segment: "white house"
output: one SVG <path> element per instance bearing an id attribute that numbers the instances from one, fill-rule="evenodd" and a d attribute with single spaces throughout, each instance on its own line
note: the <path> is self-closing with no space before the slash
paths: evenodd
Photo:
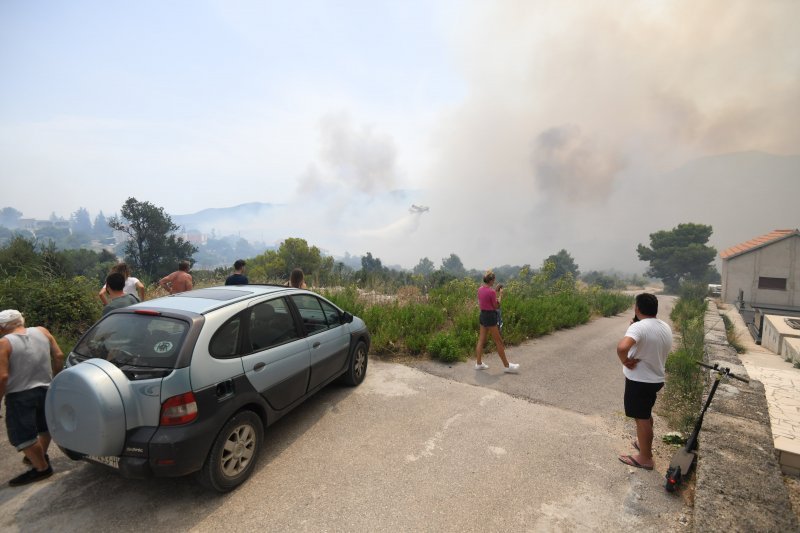
<path id="1" fill-rule="evenodd" d="M 729 303 L 741 302 L 753 308 L 766 307 L 773 309 L 800 310 L 800 230 L 794 229 L 774 231 L 724 250 L 720 254 L 722 261 L 722 301 Z"/>

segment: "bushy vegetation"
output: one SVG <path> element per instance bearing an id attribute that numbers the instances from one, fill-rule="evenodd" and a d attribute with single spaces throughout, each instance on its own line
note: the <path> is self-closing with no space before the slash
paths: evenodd
<path id="1" fill-rule="evenodd" d="M 666 363 L 666 382 L 662 401 L 664 415 L 671 428 L 686 432 L 691 428 L 697 415 L 704 387 L 703 370 L 695 362 L 703 361 L 705 332 L 704 327 L 704 317 L 707 305 L 704 299 L 705 287 L 701 284 L 687 284 L 682 287 L 680 297 L 677 301 L 670 316 L 680 336 L 678 347 L 669 356 Z"/>
<path id="2" fill-rule="evenodd" d="M 744 347 L 740 342 L 734 325 L 732 321 L 726 315 L 722 315 L 722 319 L 725 327 L 727 342 L 728 340 L 729 345 L 735 349 L 737 353 L 743 353 L 746 351 Z"/>
<path id="3" fill-rule="evenodd" d="M 0 309 L 14 308 L 22 311 L 29 326 L 45 326 L 55 335 L 64 351 L 68 350 L 81 334 L 101 315 L 101 305 L 97 295 L 100 281 L 113 263 L 113 255 L 82 250 L 58 251 L 51 245 L 36 245 L 35 241 L 16 236 L 0 250 Z"/>
<path id="4" fill-rule="evenodd" d="M 13 308 L 24 312 L 27 326 L 45 326 L 64 343 L 73 343 L 93 323 L 99 318 L 102 308 L 99 300 L 96 296 L 99 289 L 97 283 L 82 276 L 69 278 L 54 276 L 46 272 L 25 271 L 3 278 L 0 282 L 0 305 L 1 309 Z M 62 351 L 72 348 L 62 345 Z"/>
<path id="5" fill-rule="evenodd" d="M 340 307 L 364 319 L 372 334 L 372 353 L 388 355 L 430 356 L 443 361 L 465 360 L 473 355 L 479 331 L 476 293 L 482 276 L 481 272 L 465 270 L 455 253 L 443 259 L 443 269 L 432 270 L 432 261 L 422 261 L 415 273 L 394 271 L 385 267 L 369 253 L 361 258 L 362 270 L 355 271 L 320 255 L 320 251 L 302 239 L 287 239 L 277 249 L 248 260 L 248 275 L 253 283 L 282 283 L 293 266 L 304 267 L 309 284 Z M 57 335 L 65 352 L 89 326 L 99 318 L 102 309 L 96 294 L 116 257 L 109 252 L 98 253 L 85 250 L 58 251 L 52 243 L 45 245 L 17 236 L 0 249 L 0 308 L 19 308 L 26 316 L 29 324 L 46 326 Z M 561 329 L 585 323 L 593 316 L 610 316 L 629 308 L 632 302 L 631 297 L 596 287 L 580 288 L 575 280 L 578 270 L 568 253 L 563 250 L 544 262 L 541 269 L 503 267 L 505 288 L 503 300 L 504 340 L 511 345 Z M 226 269 L 192 271 L 196 287 L 220 285 L 230 272 Z M 162 295 L 160 289 L 150 288 L 148 298 Z M 489 341 L 486 350 L 494 350 L 493 342 Z"/>
<path id="6" fill-rule="evenodd" d="M 476 295 L 480 283 L 468 278 L 453 280 L 442 286 L 430 290 L 426 297 L 405 303 L 398 298 L 385 302 L 366 303 L 366 298 L 353 288 L 325 293 L 334 303 L 359 315 L 366 321 L 372 335 L 372 349 L 374 353 L 389 355 L 404 354 L 417 355 L 426 353 L 434 358 L 447 362 L 467 359 L 473 355 L 478 337 L 478 309 Z M 594 315 L 610 316 L 631 308 L 632 298 L 619 293 L 608 293 L 596 288 L 581 290 L 576 288 L 570 277 L 549 284 L 542 281 L 549 279 L 549 273 L 545 272 L 541 275 L 519 278 L 508 284 L 502 304 L 504 342 L 511 345 L 561 329 L 585 323 Z M 486 350 L 495 349 L 490 343 Z"/>

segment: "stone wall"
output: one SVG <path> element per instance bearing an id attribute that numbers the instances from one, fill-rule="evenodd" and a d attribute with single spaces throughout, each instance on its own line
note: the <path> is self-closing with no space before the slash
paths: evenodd
<path id="1" fill-rule="evenodd" d="M 757 381 L 746 383 L 727 378 L 719 386 L 705 418 L 699 439 L 694 510 L 694 527 L 696 531 L 773 531 L 777 532 L 800 531 L 800 525 L 792 510 L 787 489 L 783 481 L 773 442 L 767 403 L 763 385 Z M 706 340 L 706 362 L 730 368 L 734 374 L 749 378 L 734 349 L 728 345 L 723 322 L 715 304 L 710 301 L 705 318 Z"/>

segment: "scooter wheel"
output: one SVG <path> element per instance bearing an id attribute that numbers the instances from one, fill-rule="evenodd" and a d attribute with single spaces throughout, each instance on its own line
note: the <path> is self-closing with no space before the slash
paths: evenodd
<path id="1" fill-rule="evenodd" d="M 672 467 L 667 470 L 666 477 L 665 490 L 671 493 L 675 491 L 681 481 L 681 471 L 680 467 Z"/>

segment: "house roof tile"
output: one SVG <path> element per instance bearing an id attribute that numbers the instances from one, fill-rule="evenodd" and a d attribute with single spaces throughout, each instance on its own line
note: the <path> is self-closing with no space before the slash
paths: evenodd
<path id="1" fill-rule="evenodd" d="M 800 236 L 800 230 L 794 229 L 779 229 L 747 241 L 726 249 L 719 254 L 722 259 L 727 259 L 748 252 L 792 235 L 796 235 Z"/>

